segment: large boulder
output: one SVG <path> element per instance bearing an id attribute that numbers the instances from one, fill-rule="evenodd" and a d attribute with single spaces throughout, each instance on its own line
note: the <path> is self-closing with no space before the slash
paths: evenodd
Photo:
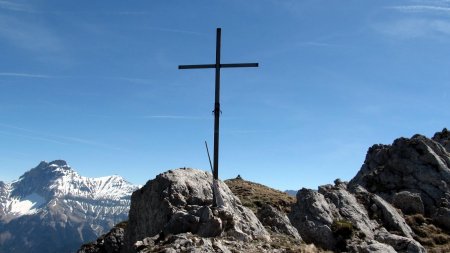
<path id="1" fill-rule="evenodd" d="M 254 240 L 268 241 L 270 238 L 268 233 L 253 212 L 243 206 L 238 198 L 234 196 L 226 184 L 220 181 L 218 183 L 221 195 L 225 205 L 219 208 L 212 207 L 213 194 L 212 189 L 212 175 L 204 171 L 184 168 L 166 172 L 159 175 L 154 179 L 149 181 L 146 185 L 132 194 L 128 226 L 125 233 L 125 243 L 129 251 L 139 241 L 152 237 L 159 236 L 158 240 L 162 240 L 171 235 L 190 233 L 203 237 L 215 237 L 219 236 L 233 238 L 233 240 L 246 242 Z"/>

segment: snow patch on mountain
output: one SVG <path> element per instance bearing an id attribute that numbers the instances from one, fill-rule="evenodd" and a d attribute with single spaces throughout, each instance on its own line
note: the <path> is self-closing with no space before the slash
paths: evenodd
<path id="1" fill-rule="evenodd" d="M 7 211 L 15 216 L 28 215 L 34 214 L 38 212 L 39 211 L 41 206 L 45 203 L 45 199 L 41 196 L 39 194 L 33 193 L 21 199 L 17 198 L 12 198 L 7 201 L 5 206 Z"/>

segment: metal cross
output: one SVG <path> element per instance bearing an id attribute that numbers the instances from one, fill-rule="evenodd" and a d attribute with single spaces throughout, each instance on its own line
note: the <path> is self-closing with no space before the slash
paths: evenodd
<path id="1" fill-rule="evenodd" d="M 218 180 L 219 158 L 219 119 L 221 111 L 220 108 L 220 69 L 223 68 L 246 67 L 258 67 L 258 63 L 240 63 L 222 64 L 220 61 L 221 37 L 221 28 L 217 28 L 216 47 L 216 60 L 215 64 L 188 65 L 181 65 L 177 68 L 182 69 L 196 69 L 211 68 L 215 68 L 215 94 L 214 119 L 214 151 L 213 176 L 214 180 Z"/>

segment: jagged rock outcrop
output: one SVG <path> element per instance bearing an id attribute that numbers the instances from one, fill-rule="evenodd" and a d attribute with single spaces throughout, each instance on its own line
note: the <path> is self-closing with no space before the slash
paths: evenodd
<path id="1" fill-rule="evenodd" d="M 425 252 L 424 247 L 414 239 L 415 234 L 404 218 L 404 214 L 422 214 L 433 219 L 435 223 L 448 230 L 450 225 L 450 156 L 448 152 L 449 138 L 449 132 L 445 129 L 430 139 L 420 135 L 416 135 L 411 138 L 399 138 L 391 145 L 374 145 L 369 150 L 362 168 L 358 173 L 348 184 L 338 181 L 333 185 L 320 186 L 318 191 L 303 189 L 297 193 L 297 202 L 293 207 L 290 217 L 292 223 L 298 230 L 302 238 L 308 243 L 313 243 L 330 250 L 344 250 L 352 252 L 392 251 L 407 252 Z"/>
<path id="2" fill-rule="evenodd" d="M 319 187 L 318 191 L 303 189 L 297 193 L 297 202 L 293 207 L 290 217 L 292 223 L 298 230 L 302 238 L 308 243 L 313 243 L 326 249 L 340 251 L 363 252 L 370 252 L 376 249 L 380 251 L 392 248 L 401 252 L 425 252 L 424 248 L 412 238 L 412 232 L 401 215 L 388 203 L 376 195 L 368 192 L 361 186 L 349 190 L 346 183 L 341 183 L 337 185 L 327 185 Z M 380 232 L 383 227 L 389 227 L 390 231 L 400 235 L 393 236 L 389 232 L 384 233 Z M 362 248 L 364 244 L 368 248 Z"/>
<path id="3" fill-rule="evenodd" d="M 450 131 L 448 131 L 445 127 L 441 132 L 437 132 L 431 139 L 439 143 L 444 147 L 446 148 L 447 152 L 450 152 Z"/>
<path id="4" fill-rule="evenodd" d="M 416 200 L 407 205 L 400 208 L 407 213 L 424 213 L 446 228 L 450 230 L 450 155 L 447 151 L 441 144 L 448 140 L 448 133 L 444 128 L 445 131 L 435 134 L 435 139 L 440 142 L 437 142 L 420 135 L 415 135 L 410 139 L 404 138 L 400 138 L 394 141 L 393 145 L 374 145 L 369 150 L 364 163 L 361 169 L 355 177 L 351 180 L 350 185 L 361 185 L 369 191 L 378 195 L 390 203 L 399 203 L 399 194 L 408 195 Z M 423 212 L 421 209 L 421 203 L 423 203 Z"/>
<path id="5" fill-rule="evenodd" d="M 125 228 L 128 222 L 121 222 L 115 226 L 107 233 L 101 236 L 94 242 L 82 245 L 82 246 L 78 253 L 120 253 L 124 248 L 124 238 Z"/>

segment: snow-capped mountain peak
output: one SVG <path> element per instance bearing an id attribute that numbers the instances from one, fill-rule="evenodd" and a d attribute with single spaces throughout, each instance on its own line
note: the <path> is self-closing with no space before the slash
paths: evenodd
<path id="1" fill-rule="evenodd" d="M 133 191 L 137 190 L 138 186 L 133 185 L 117 175 L 92 178 L 81 176 L 63 160 L 57 160 L 50 162 L 41 161 L 39 165 L 24 173 L 17 181 L 10 183 L 0 182 L 0 233 L 0 238 L 3 233 L 14 235 L 7 240 L 0 240 L 0 253 L 4 249 L 11 249 L 18 246 L 13 243 L 16 238 L 19 245 L 22 241 L 18 238 L 25 238 L 31 242 L 43 240 L 43 234 L 50 236 L 66 236 L 68 240 L 77 240 L 78 244 L 97 237 L 102 233 L 109 230 L 113 225 L 127 218 L 130 204 L 130 197 Z M 34 224 L 32 230 L 26 229 L 26 225 Z M 8 244 L 8 240 L 12 244 L 11 248 L 3 247 Z M 27 251 L 25 246 L 21 245 L 22 252 Z M 65 231 L 68 229 L 72 232 Z"/>

